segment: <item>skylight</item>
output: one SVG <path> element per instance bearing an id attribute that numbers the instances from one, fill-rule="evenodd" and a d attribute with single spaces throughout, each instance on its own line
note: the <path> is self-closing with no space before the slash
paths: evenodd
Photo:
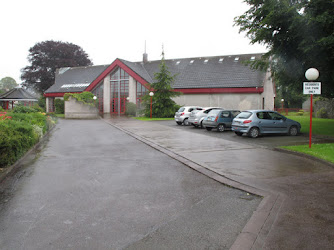
<path id="1" fill-rule="evenodd" d="M 67 88 L 82 87 L 86 87 L 90 85 L 89 83 L 77 83 L 75 84 L 65 84 L 60 87 L 63 88 Z"/>
<path id="2" fill-rule="evenodd" d="M 236 62 L 239 61 L 239 57 L 235 57 L 234 61 Z"/>
<path id="3" fill-rule="evenodd" d="M 250 60 L 253 61 L 255 60 L 255 56 L 252 56 Z"/>
<path id="4" fill-rule="evenodd" d="M 220 58 L 219 61 L 219 63 L 222 63 L 224 59 L 225 58 Z"/>
<path id="5" fill-rule="evenodd" d="M 191 59 L 190 64 L 193 64 L 194 62 L 194 60 L 192 60 Z"/>
<path id="6" fill-rule="evenodd" d="M 180 63 L 180 61 L 178 61 L 177 60 L 176 65 L 179 65 Z"/>
<path id="7" fill-rule="evenodd" d="M 204 64 L 208 63 L 208 59 L 205 59 L 204 62 Z"/>

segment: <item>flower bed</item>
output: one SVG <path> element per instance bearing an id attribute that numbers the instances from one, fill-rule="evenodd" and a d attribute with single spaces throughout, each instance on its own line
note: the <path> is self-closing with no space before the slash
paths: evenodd
<path id="1" fill-rule="evenodd" d="M 27 113 L 16 113 L 14 108 L 14 111 L 10 113 L 2 112 L 0 114 L 0 168 L 6 167 L 13 164 L 19 159 L 42 138 L 43 135 L 55 124 L 55 120 L 49 116 L 44 113 L 39 112 L 31 110 L 29 110 L 33 112 Z"/>

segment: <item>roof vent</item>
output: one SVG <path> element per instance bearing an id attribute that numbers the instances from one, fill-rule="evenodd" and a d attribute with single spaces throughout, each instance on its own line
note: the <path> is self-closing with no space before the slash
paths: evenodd
<path id="1" fill-rule="evenodd" d="M 207 59 L 205 59 L 204 62 L 204 64 L 207 64 L 209 60 Z"/>
<path id="2" fill-rule="evenodd" d="M 180 61 L 178 61 L 177 60 L 176 65 L 179 65 L 180 63 Z"/>
<path id="3" fill-rule="evenodd" d="M 224 59 L 225 58 L 220 58 L 219 61 L 219 63 L 222 63 Z"/>
<path id="4" fill-rule="evenodd" d="M 234 61 L 237 62 L 239 61 L 239 57 L 235 57 Z"/>
<path id="5" fill-rule="evenodd" d="M 194 60 L 192 60 L 191 59 L 190 64 L 193 64 L 194 62 Z"/>

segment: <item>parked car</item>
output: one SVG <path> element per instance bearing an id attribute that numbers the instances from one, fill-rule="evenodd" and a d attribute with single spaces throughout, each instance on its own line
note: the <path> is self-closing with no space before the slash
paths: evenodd
<path id="1" fill-rule="evenodd" d="M 241 112 L 238 110 L 220 110 L 216 109 L 211 111 L 210 111 L 207 116 L 203 122 L 203 126 L 207 129 L 205 130 L 211 131 L 212 129 L 216 129 L 221 132 L 225 131 L 227 128 L 231 128 L 232 123 L 233 119 Z"/>
<path id="2" fill-rule="evenodd" d="M 202 107 L 194 106 L 183 106 L 185 107 L 181 107 L 175 114 L 174 118 L 177 124 L 179 125 L 183 124 L 185 125 L 189 125 L 188 121 L 190 114 L 193 110 L 200 110 L 204 109 Z"/>
<path id="3" fill-rule="evenodd" d="M 193 110 L 190 115 L 188 121 L 189 124 L 195 126 L 195 127 L 199 127 L 203 128 L 202 122 L 207 116 L 210 111 L 219 109 L 221 110 L 224 108 L 216 107 L 206 107 L 202 109 L 204 110 Z"/>
<path id="4" fill-rule="evenodd" d="M 245 132 L 249 137 L 256 138 L 261 135 L 266 134 L 272 134 L 276 133 L 283 134 L 288 134 L 292 136 L 298 135 L 300 133 L 301 125 L 300 123 L 287 118 L 279 113 L 273 111 L 263 110 L 250 110 L 241 112 L 233 121 L 232 124 L 232 129 L 239 137 Z"/>

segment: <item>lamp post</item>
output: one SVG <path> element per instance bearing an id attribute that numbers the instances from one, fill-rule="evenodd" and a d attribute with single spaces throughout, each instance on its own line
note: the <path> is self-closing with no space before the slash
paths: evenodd
<path id="1" fill-rule="evenodd" d="M 281 99 L 281 107 L 283 113 L 284 107 L 284 99 Z"/>
<path id="2" fill-rule="evenodd" d="M 311 81 L 315 81 L 319 76 L 319 72 L 318 70 L 314 68 L 310 68 L 305 72 L 305 76 L 307 80 Z M 312 120 L 313 98 L 313 94 L 311 94 L 310 99 L 310 121 L 309 138 L 309 148 L 311 148 L 312 132 Z"/>
<path id="3" fill-rule="evenodd" d="M 151 98 L 150 99 L 150 117 L 152 120 L 152 98 L 154 94 L 151 90 L 151 92 L 149 94 Z"/>

